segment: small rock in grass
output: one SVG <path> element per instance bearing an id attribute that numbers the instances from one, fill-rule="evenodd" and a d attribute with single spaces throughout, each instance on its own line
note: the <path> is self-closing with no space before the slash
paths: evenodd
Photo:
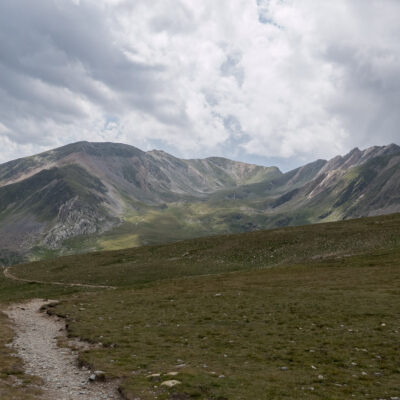
<path id="1" fill-rule="evenodd" d="M 318 379 L 321 380 L 325 379 L 324 378 L 324 376 L 322 375 L 318 375 Z"/>
<path id="2" fill-rule="evenodd" d="M 283 366 L 279 368 L 283 371 L 287 371 L 288 369 L 288 367 L 284 366 Z"/>
<path id="3" fill-rule="evenodd" d="M 151 380 L 157 379 L 161 377 L 161 374 L 159 373 L 152 373 L 154 374 L 147 375 L 148 380 L 149 379 L 153 379 Z"/>
<path id="4" fill-rule="evenodd" d="M 171 372 L 169 372 L 164 375 L 168 376 L 176 376 L 180 373 L 179 372 L 173 371 Z"/>
<path id="5" fill-rule="evenodd" d="M 105 372 L 100 370 L 96 370 L 98 371 L 94 371 L 92 375 L 91 375 L 89 379 L 91 380 L 92 376 L 94 375 L 94 380 L 97 381 L 105 381 L 106 379 Z"/>
<path id="6" fill-rule="evenodd" d="M 168 380 L 163 382 L 162 381 L 161 386 L 172 387 L 176 386 L 180 384 L 181 384 L 181 382 L 177 380 Z"/>
<path id="7" fill-rule="evenodd" d="M 311 365 L 311 368 L 315 370 L 318 369 L 313 365 Z"/>

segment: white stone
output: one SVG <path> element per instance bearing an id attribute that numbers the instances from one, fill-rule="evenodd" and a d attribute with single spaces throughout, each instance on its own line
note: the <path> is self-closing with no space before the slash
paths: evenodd
<path id="1" fill-rule="evenodd" d="M 162 381 L 161 386 L 172 387 L 176 386 L 180 384 L 181 384 L 181 382 L 177 380 L 168 380 L 163 382 Z"/>

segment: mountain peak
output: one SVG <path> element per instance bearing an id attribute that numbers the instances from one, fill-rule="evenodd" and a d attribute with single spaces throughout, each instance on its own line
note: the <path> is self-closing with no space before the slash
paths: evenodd
<path id="1" fill-rule="evenodd" d="M 85 153 L 93 156 L 102 157 L 113 156 L 124 157 L 128 157 L 137 156 L 145 154 L 142 150 L 130 145 L 120 143 L 106 142 L 96 142 L 80 141 L 57 148 L 51 151 L 50 152 L 58 157 L 64 157 L 70 154 L 75 153 Z"/>

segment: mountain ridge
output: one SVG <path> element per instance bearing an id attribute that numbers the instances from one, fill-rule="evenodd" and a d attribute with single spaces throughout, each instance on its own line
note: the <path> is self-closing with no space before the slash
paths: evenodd
<path id="1" fill-rule="evenodd" d="M 282 226 L 330 221 L 400 211 L 400 149 L 399 145 L 374 146 L 364 150 L 356 148 L 343 156 L 337 156 L 329 160 L 318 160 L 284 173 L 277 168 L 249 164 L 220 157 L 210 157 L 203 159 L 180 159 L 160 150 L 143 151 L 129 145 L 107 142 L 94 143 L 81 141 L 29 157 L 17 159 L 0 165 L 0 254 L 16 254 L 26 259 L 45 257 L 51 255 L 163 242 L 220 233 L 231 233 Z"/>

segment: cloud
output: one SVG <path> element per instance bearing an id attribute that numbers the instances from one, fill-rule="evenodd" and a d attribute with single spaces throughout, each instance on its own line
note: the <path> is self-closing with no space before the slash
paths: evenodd
<path id="1" fill-rule="evenodd" d="M 3 0 L 0 4 L 0 122 L 0 161 L 78 140 L 113 141 L 126 142 L 145 149 L 160 147 L 179 156 L 192 157 L 217 155 L 291 166 L 320 157 L 328 158 L 356 146 L 362 147 L 398 141 L 400 90 L 400 3 L 395 0 L 364 0 L 325 2 L 306 0 L 202 0 L 156 0 L 152 1 L 96 0 Z"/>

